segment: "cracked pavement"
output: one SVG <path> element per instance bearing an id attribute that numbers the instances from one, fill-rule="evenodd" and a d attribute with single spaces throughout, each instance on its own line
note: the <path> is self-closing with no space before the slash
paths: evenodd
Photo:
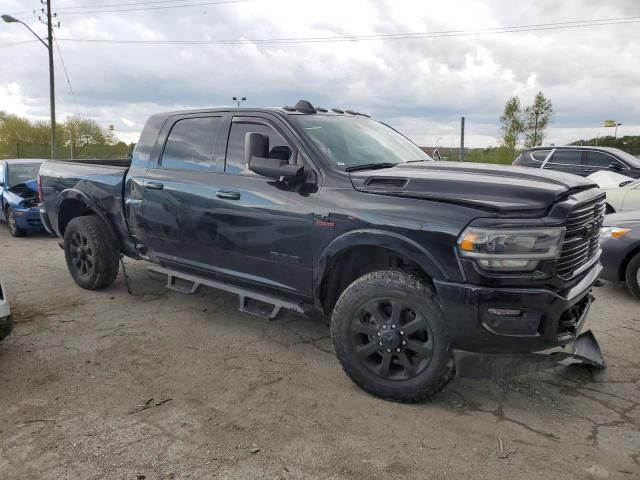
<path id="1" fill-rule="evenodd" d="M 640 479 L 640 306 L 617 284 L 598 288 L 588 324 L 595 332 L 609 367 L 604 372 L 569 366 L 508 380 L 455 380 L 429 404 L 399 405 L 370 397 L 350 382 L 334 357 L 326 321 L 308 319 L 291 312 L 272 322 L 238 312 L 235 296 L 207 289 L 190 296 L 166 290 L 162 276 L 148 272 L 144 263 L 125 259 L 133 293 L 128 296 L 121 272 L 114 286 L 101 292 L 83 291 L 72 282 L 56 240 L 40 235 L 15 240 L 1 227 L 2 275 L 16 319 L 14 334 L 0 344 L 0 476 L 4 479 L 183 479 L 346 479 L 591 478 Z"/>

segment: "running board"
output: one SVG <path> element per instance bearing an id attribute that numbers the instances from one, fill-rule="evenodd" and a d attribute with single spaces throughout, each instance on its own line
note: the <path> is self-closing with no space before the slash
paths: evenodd
<path id="1" fill-rule="evenodd" d="M 228 292 L 233 293 L 239 296 L 239 310 L 243 312 L 258 316 L 270 320 L 276 318 L 283 308 L 295 311 L 300 313 L 304 313 L 302 305 L 273 296 L 256 292 L 252 290 L 223 282 L 185 273 L 159 266 L 149 266 L 147 270 L 162 274 L 167 275 L 167 282 L 166 287 L 175 291 L 186 294 L 191 294 L 196 293 L 200 286 L 204 286 Z M 254 300 L 265 304 L 270 308 L 261 308 L 250 305 L 250 300 Z M 185 282 L 190 282 L 189 286 L 178 285 L 177 280 L 181 280 Z"/>

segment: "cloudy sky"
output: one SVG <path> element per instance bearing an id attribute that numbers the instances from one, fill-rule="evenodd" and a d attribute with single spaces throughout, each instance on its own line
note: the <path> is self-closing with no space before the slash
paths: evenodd
<path id="1" fill-rule="evenodd" d="M 640 136 L 640 0 L 531 0 L 517 3 L 507 0 L 449 0 L 445 2 L 408 0 L 52 0 L 62 27 L 55 32 L 78 104 L 74 101 L 56 53 L 57 110 L 59 119 L 77 113 L 115 127 L 118 137 L 135 142 L 148 114 L 169 109 L 230 105 L 232 95 L 246 96 L 248 106 L 283 106 L 305 97 L 320 106 L 350 108 L 369 113 L 404 132 L 421 145 L 454 146 L 459 143 L 459 118 L 467 117 L 467 146 L 486 146 L 498 144 L 498 117 L 507 98 L 518 94 L 526 105 L 540 89 L 552 99 L 556 112 L 547 142 L 559 144 L 613 132 L 602 127 L 603 119 L 614 119 L 624 124 L 618 134 Z M 38 42 L 22 43 L 34 38 L 19 24 L 0 23 L 0 109 L 37 119 L 48 119 L 48 81 L 46 51 Z M 47 30 L 30 12 L 41 7 L 39 0 L 2 0 L 0 13 L 16 14 L 41 35 Z M 591 25 L 578 28 L 549 28 L 548 24 L 594 20 L 615 25 Z M 208 41 L 212 44 L 113 43 L 123 41 Z M 493 34 L 489 29 L 538 25 L 535 30 Z M 250 41 L 294 38 L 319 40 L 288 43 Z M 367 37 L 354 41 L 339 41 L 335 37 Z"/>

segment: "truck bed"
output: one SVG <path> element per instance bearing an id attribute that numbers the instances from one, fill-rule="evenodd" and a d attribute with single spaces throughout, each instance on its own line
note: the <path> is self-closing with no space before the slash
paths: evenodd
<path id="1" fill-rule="evenodd" d="M 105 217 L 113 226 L 123 248 L 127 251 L 132 243 L 125 216 L 123 200 L 124 183 L 131 160 L 90 160 L 70 161 L 50 160 L 43 163 L 39 173 L 44 207 L 50 226 L 58 235 L 62 236 L 66 225 L 66 219 L 58 214 L 63 203 L 77 201 L 78 195 L 82 196 L 85 203 L 92 206 L 91 210 L 95 213 Z"/>

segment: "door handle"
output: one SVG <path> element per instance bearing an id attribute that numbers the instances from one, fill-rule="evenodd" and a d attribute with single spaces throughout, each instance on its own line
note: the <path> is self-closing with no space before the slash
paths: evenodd
<path id="1" fill-rule="evenodd" d="M 592 168 L 588 168 L 584 170 L 588 173 L 592 173 L 596 171 L 596 169 Z"/>
<path id="2" fill-rule="evenodd" d="M 241 194 L 239 192 L 231 191 L 218 191 L 216 194 L 217 197 L 222 199 L 233 200 L 238 200 L 241 198 Z"/>
<path id="3" fill-rule="evenodd" d="M 165 187 L 164 186 L 162 183 L 158 182 L 149 181 L 145 183 L 145 187 L 149 189 L 160 190 L 161 190 Z"/>

